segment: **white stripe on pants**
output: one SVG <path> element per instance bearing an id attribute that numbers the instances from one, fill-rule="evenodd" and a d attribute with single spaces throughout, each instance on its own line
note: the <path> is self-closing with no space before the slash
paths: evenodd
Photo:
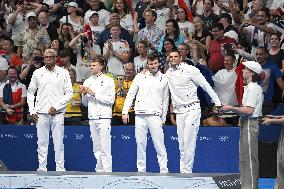
<path id="1" fill-rule="evenodd" d="M 193 109 L 195 110 L 190 110 L 184 113 L 180 113 L 176 114 L 177 131 L 179 144 L 180 156 L 180 172 L 183 173 L 192 173 L 192 170 L 194 162 L 196 143 L 197 136 L 200 124 L 201 113 L 201 109 Z"/>
<path id="2" fill-rule="evenodd" d="M 159 116 L 147 115 L 136 115 L 135 118 L 135 134 L 137 146 L 137 166 L 138 172 L 146 172 L 146 151 L 147 139 L 148 127 L 152 137 L 153 143 L 157 153 L 157 157 L 160 168 L 160 172 L 162 173 L 166 173 L 168 172 L 167 163 L 168 162 L 166 149 L 164 143 L 164 137 L 161 118 Z"/>
<path id="3" fill-rule="evenodd" d="M 97 161 L 96 170 L 96 172 L 112 172 L 112 165 L 111 144 L 111 134 L 110 136 L 111 128 L 111 119 L 101 119 L 97 120 L 90 120 L 89 122 L 90 126 L 90 130 L 93 143 L 93 152 L 95 157 Z"/>
<path id="4" fill-rule="evenodd" d="M 37 140 L 38 148 L 38 156 L 39 166 L 38 170 L 42 171 L 46 171 L 47 169 L 47 157 L 48 151 L 49 137 L 49 133 L 51 129 L 52 131 L 52 136 L 54 145 L 55 157 L 56 167 L 56 171 L 65 171 L 64 164 L 64 146 L 63 142 L 64 134 L 64 115 L 62 114 L 57 114 L 53 116 L 46 114 L 39 114 L 38 117 L 38 121 L 36 125 L 38 141 Z"/>

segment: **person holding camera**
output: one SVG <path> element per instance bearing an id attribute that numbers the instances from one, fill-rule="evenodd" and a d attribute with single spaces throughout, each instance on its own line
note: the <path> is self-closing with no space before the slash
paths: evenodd
<path id="1" fill-rule="evenodd" d="M 223 48 L 225 52 L 225 53 L 232 52 L 233 46 L 238 46 L 238 44 L 236 40 L 232 38 L 224 36 L 224 26 L 220 23 L 215 23 L 212 27 L 212 32 L 214 39 L 215 40 L 212 40 L 209 46 L 209 49 L 210 59 L 208 67 L 211 69 L 214 74 L 218 72 L 220 70 L 224 68 L 224 57 L 222 53 Z"/>
<path id="2" fill-rule="evenodd" d="M 28 88 L 33 74 L 35 70 L 40 68 L 40 67 L 44 66 L 43 59 L 42 50 L 38 48 L 34 48 L 31 52 L 29 61 L 28 62 L 23 68 L 20 74 L 19 73 L 19 78 L 27 87 Z"/>
<path id="3" fill-rule="evenodd" d="M 77 61 L 76 66 L 78 73 L 78 78 L 81 78 L 81 81 L 77 81 L 80 82 L 86 80 L 91 74 L 90 68 L 89 68 L 93 59 L 99 54 L 100 54 L 100 49 L 98 49 L 96 45 L 93 44 L 92 40 L 92 36 L 90 33 L 91 29 L 89 28 L 90 29 L 86 31 L 81 33 L 72 39 L 69 44 L 69 47 L 76 51 L 77 55 Z"/>

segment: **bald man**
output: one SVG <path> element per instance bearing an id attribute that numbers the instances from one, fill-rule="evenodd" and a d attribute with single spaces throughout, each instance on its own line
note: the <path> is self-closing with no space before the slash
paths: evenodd
<path id="1" fill-rule="evenodd" d="M 49 15 L 45 12 L 40 12 L 38 16 L 38 21 L 40 26 L 46 29 L 51 40 L 51 41 L 55 39 L 58 39 L 58 34 L 57 29 L 59 26 L 59 22 L 57 21 L 51 22 L 50 24 L 49 19 Z"/>
<path id="2" fill-rule="evenodd" d="M 114 112 L 112 121 L 112 125 L 121 125 L 123 124 L 121 114 L 125 99 L 129 89 L 136 74 L 135 70 L 135 66 L 134 63 L 130 62 L 125 64 L 124 65 L 124 71 L 125 73 L 124 77 L 116 77 L 115 84 L 116 94 L 116 98 L 114 108 Z M 131 108 L 130 113 L 130 120 L 129 124 L 134 124 L 134 115 L 133 108 Z"/>

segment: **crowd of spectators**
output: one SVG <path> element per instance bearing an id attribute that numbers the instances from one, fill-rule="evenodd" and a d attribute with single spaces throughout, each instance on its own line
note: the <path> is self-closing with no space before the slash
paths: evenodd
<path id="1" fill-rule="evenodd" d="M 263 114 L 269 114 L 282 100 L 284 85 L 283 79 L 284 67 L 284 0 L 147 0 L 79 0 L 75 1 L 57 0 L 2 0 L 0 16 L 0 93 L 1 121 L 10 124 L 21 124 L 30 120 L 27 113 L 26 93 L 34 71 L 44 65 L 43 53 L 46 48 L 54 48 L 57 53 L 56 64 L 68 70 L 73 84 L 74 95 L 67 107 L 67 113 L 64 118 L 67 125 L 71 124 L 80 125 L 86 118 L 86 109 L 82 106 L 79 85 L 91 75 L 90 64 L 95 57 L 102 55 L 107 63 L 106 74 L 115 80 L 116 92 L 116 99 L 113 111 L 113 125 L 121 125 L 121 113 L 124 101 L 132 81 L 137 73 L 146 68 L 145 64 L 150 53 L 157 53 L 160 60 L 160 69 L 164 74 L 169 67 L 169 54 L 177 49 L 180 53 L 183 61 L 197 67 L 218 95 L 222 103 L 237 106 L 241 106 L 243 92 L 242 63 L 247 60 L 253 60 L 259 62 L 263 68 L 261 84 L 264 94 Z M 204 125 L 236 125 L 236 117 L 232 115 L 211 115 L 211 98 L 200 88 L 198 92 L 202 107 L 202 119 Z M 175 124 L 175 117 L 170 104 L 169 109 L 168 123 Z"/>

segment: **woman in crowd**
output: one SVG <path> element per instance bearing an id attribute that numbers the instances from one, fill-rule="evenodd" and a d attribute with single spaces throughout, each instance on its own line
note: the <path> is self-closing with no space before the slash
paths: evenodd
<path id="1" fill-rule="evenodd" d="M 168 70 L 169 66 L 169 54 L 172 52 L 177 50 L 177 48 L 173 39 L 171 38 L 166 38 L 163 43 L 163 46 L 161 52 L 158 53 L 158 54 L 160 61 L 160 69 L 162 73 L 164 73 Z"/>
<path id="2" fill-rule="evenodd" d="M 176 47 L 180 44 L 184 42 L 185 39 L 184 38 L 180 33 L 180 30 L 177 21 L 173 19 L 170 19 L 166 21 L 166 28 L 165 33 L 161 38 L 158 50 L 158 52 L 161 52 L 163 48 L 165 40 L 165 39 L 170 38 L 174 41 Z"/>
<path id="3" fill-rule="evenodd" d="M 177 13 L 177 17 L 176 20 L 178 23 L 178 24 L 180 31 L 181 35 L 185 38 L 184 39 L 188 40 L 188 36 L 189 34 L 190 33 L 194 34 L 194 27 L 192 23 L 190 21 L 189 23 L 188 15 L 185 9 L 183 8 L 179 8 Z"/>
<path id="4" fill-rule="evenodd" d="M 134 24 L 132 15 L 129 12 L 129 8 L 125 0 L 115 0 L 113 4 L 113 10 L 114 12 L 118 12 L 120 17 L 120 23 L 121 27 L 125 29 L 132 35 L 134 34 Z"/>

